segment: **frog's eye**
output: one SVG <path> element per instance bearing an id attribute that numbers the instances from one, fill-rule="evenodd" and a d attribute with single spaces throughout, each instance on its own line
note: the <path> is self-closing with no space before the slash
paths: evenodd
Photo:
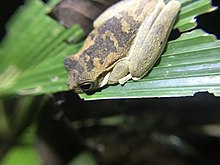
<path id="1" fill-rule="evenodd" d="M 93 89 L 94 85 L 94 83 L 92 82 L 87 82 L 82 84 L 81 83 L 80 88 L 85 92 L 87 92 Z"/>

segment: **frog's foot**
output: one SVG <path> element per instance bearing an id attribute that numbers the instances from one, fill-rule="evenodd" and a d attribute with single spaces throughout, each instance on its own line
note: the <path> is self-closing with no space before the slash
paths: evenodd
<path id="1" fill-rule="evenodd" d="M 137 81 L 141 79 L 142 78 L 132 77 L 132 80 Z"/>
<path id="2" fill-rule="evenodd" d="M 132 76 L 133 75 L 129 74 L 124 77 L 118 80 L 118 82 L 122 85 L 126 83 L 126 82 L 132 78 Z"/>

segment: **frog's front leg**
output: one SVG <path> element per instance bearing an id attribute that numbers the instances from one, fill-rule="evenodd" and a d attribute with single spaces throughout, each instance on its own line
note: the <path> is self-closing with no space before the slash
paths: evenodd
<path id="1" fill-rule="evenodd" d="M 169 35 L 175 21 L 175 19 L 179 11 L 180 7 L 180 2 L 176 0 L 170 0 L 169 3 L 165 5 L 155 20 L 149 31 L 145 28 L 142 28 L 148 25 L 150 20 L 149 18 L 144 21 L 139 30 L 132 46 L 129 52 L 129 53 L 128 57 L 130 62 L 129 65 L 129 70 L 130 76 L 126 76 L 128 77 L 132 77 L 132 79 L 137 80 L 144 76 L 153 66 L 160 56 L 163 51 L 167 41 Z"/>
<path id="2" fill-rule="evenodd" d="M 121 59 L 116 63 L 109 76 L 108 84 L 114 84 L 120 82 L 118 83 L 123 84 L 127 81 L 123 81 L 121 80 L 126 78 L 125 77 L 128 75 L 129 71 L 129 68 L 130 62 L 128 58 L 123 58 Z M 131 77 L 127 80 L 128 81 Z"/>

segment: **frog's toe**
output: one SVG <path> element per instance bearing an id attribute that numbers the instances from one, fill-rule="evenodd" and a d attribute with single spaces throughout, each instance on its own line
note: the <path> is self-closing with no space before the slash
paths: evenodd
<path id="1" fill-rule="evenodd" d="M 140 80 L 140 78 L 134 77 L 132 77 L 132 80 L 136 81 Z"/>
<path id="2" fill-rule="evenodd" d="M 133 75 L 129 74 L 124 77 L 120 79 L 119 80 L 118 82 L 122 85 L 126 83 L 126 82 L 132 78 L 132 76 Z"/>

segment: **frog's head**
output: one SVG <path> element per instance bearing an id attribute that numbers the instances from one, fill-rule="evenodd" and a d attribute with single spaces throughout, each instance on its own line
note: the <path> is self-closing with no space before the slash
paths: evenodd
<path id="1" fill-rule="evenodd" d="M 75 56 L 70 56 L 65 59 L 64 62 L 65 67 L 68 73 L 68 82 L 67 82 L 69 89 L 73 90 L 76 93 L 80 93 L 84 92 L 88 93 L 107 84 L 107 80 L 104 80 L 105 76 L 103 77 L 103 72 L 101 75 L 97 73 L 95 73 L 95 75 L 88 71 L 88 65 L 85 64 L 85 61 L 81 60 L 81 59 L 74 55 Z"/>
<path id="2" fill-rule="evenodd" d="M 73 90 L 75 93 L 79 93 L 86 92 L 93 90 L 93 89 L 95 85 L 89 74 L 86 70 L 84 65 L 80 60 L 72 58 L 75 56 L 72 57 L 68 57 L 64 60 L 64 64 L 66 69 L 68 72 L 68 82 L 67 82 L 69 89 Z"/>

